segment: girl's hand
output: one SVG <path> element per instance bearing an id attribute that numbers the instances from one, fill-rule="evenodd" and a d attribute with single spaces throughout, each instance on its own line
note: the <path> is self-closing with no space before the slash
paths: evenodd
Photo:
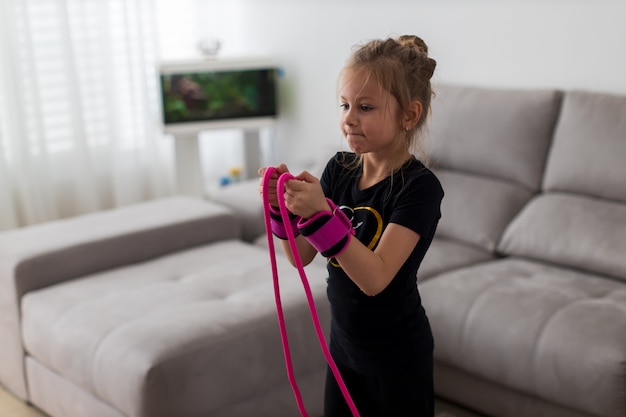
<path id="1" fill-rule="evenodd" d="M 284 173 L 289 171 L 285 164 L 281 164 L 275 167 L 276 171 L 271 175 L 268 186 L 267 196 L 269 200 L 271 206 L 278 207 L 276 184 L 279 176 Z M 266 171 L 268 167 L 263 167 L 258 170 L 258 175 L 260 176 L 259 187 L 259 194 L 262 200 L 264 199 L 263 192 L 263 178 Z"/>
<path id="2" fill-rule="evenodd" d="M 306 219 L 310 218 L 322 210 L 330 211 L 331 208 L 327 201 L 320 183 L 319 179 L 314 176 L 307 171 L 303 171 L 302 173 L 285 183 L 285 199 L 286 205 L 289 211 Z"/>

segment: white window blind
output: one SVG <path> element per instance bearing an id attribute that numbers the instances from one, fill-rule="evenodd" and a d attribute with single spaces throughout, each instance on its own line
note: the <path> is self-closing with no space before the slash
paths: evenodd
<path id="1" fill-rule="evenodd" d="M 158 37 L 156 27 L 156 0 L 3 0 L 0 4 L 0 197 L 0 229 L 19 226 L 133 202 L 170 193 L 172 188 L 171 145 L 159 133 L 156 63 L 158 59 Z"/>
<path id="2" fill-rule="evenodd" d="M 19 81 L 24 100 L 24 116 L 28 121 L 28 141 L 33 151 L 41 151 L 44 147 L 48 151 L 75 149 L 81 145 L 74 139 L 82 138 L 88 146 L 107 144 L 111 140 L 124 147 L 142 147 L 144 117 L 138 117 L 156 109 L 149 106 L 156 104 L 154 63 L 156 55 L 150 33 L 141 33 L 153 25 L 150 7 L 139 7 L 140 2 L 123 0 L 114 1 L 88 0 L 31 0 L 16 3 L 15 13 L 18 39 L 18 56 L 21 76 Z"/>

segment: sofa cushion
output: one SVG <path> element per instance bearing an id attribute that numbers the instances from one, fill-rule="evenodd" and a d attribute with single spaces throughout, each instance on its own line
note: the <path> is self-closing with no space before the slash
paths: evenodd
<path id="1" fill-rule="evenodd" d="M 437 166 L 478 175 L 498 178 L 522 185 L 532 190 L 539 189 L 546 159 L 560 105 L 561 93 L 553 90 L 514 90 L 456 86 L 443 84 L 435 86 L 435 97 L 432 102 L 432 119 L 429 123 L 428 137 L 433 163 Z"/>
<path id="2" fill-rule="evenodd" d="M 28 293 L 23 300 L 23 332 L 25 349 L 35 360 L 129 416 L 162 415 L 191 416 L 210 415 L 223 408 L 287 384 L 284 360 L 277 325 L 271 274 L 267 252 L 255 246 L 236 240 L 220 242 L 89 276 Z M 281 276 L 281 295 L 290 337 L 291 352 L 297 375 L 325 371 L 325 362 L 315 335 L 300 279 L 284 257 L 278 257 L 278 265 Z M 312 265 L 309 269 L 310 285 L 316 299 L 321 322 L 325 325 L 329 320 L 324 269 Z M 319 390 L 303 393 L 311 410 L 320 409 L 322 386 Z M 276 415 L 296 415 L 295 401 L 286 401 L 289 410 L 277 410 Z"/>
<path id="3" fill-rule="evenodd" d="M 616 277 L 626 282 L 626 204 L 622 204 L 583 196 L 554 193 L 547 193 L 537 197 L 526 206 L 520 214 L 508 227 L 498 247 L 503 254 L 526 257 Z"/>
<path id="4" fill-rule="evenodd" d="M 624 339 L 626 332 L 626 285 L 620 282 L 574 271 L 523 260 L 503 259 L 451 271 L 421 283 L 420 291 L 435 337 L 435 356 L 437 360 L 497 384 L 535 396 L 591 415 L 621 417 L 626 413 L 624 397 L 624 382 L 626 378 Z"/>
<path id="5" fill-rule="evenodd" d="M 19 312 L 21 296 L 30 291 L 96 272 L 147 260 L 154 257 L 224 239 L 231 239 L 239 236 L 239 224 L 227 208 L 196 198 L 180 196 L 153 200 L 109 210 L 2 232 L 0 236 L 0 336 L 1 343 L 0 368 L 0 381 L 15 394 L 25 399 L 28 395 L 24 371 L 23 351 L 20 338 L 15 336 L 20 334 L 20 319 Z"/>
<path id="6" fill-rule="evenodd" d="M 626 96 L 575 91 L 567 93 L 564 97 L 563 106 L 549 156 L 544 182 L 544 189 L 548 191 L 558 191 L 576 193 L 607 199 L 626 202 L 626 129 Z"/>
<path id="7" fill-rule="evenodd" d="M 461 243 L 438 236 L 434 238 L 427 253 L 422 262 L 417 274 L 418 281 L 422 281 L 433 277 L 440 273 L 494 259 L 495 256 L 491 253 L 472 246 Z"/>
<path id="8" fill-rule="evenodd" d="M 440 180 L 445 193 L 441 208 L 442 216 L 437 229 L 437 235 L 469 244 L 490 252 L 494 251 L 506 226 L 533 195 L 529 190 L 511 183 L 493 178 L 468 175 L 445 169 L 436 169 L 435 172 Z"/>
<path id="9" fill-rule="evenodd" d="M 215 202 L 229 208 L 237 218 L 241 225 L 242 239 L 249 242 L 253 241 L 261 235 L 265 233 L 265 229 L 263 207 L 259 192 L 259 180 L 248 180 L 221 188 L 215 191 L 210 194 L 210 199 Z"/>

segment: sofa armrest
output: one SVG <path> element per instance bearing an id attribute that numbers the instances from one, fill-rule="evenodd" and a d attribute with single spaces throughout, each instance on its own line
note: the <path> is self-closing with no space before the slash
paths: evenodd
<path id="1" fill-rule="evenodd" d="M 23 354 L 20 341 L 19 310 L 21 297 L 28 292 L 93 273 L 147 260 L 174 252 L 220 240 L 235 239 L 240 236 L 240 226 L 235 217 L 228 208 L 206 201 L 189 197 L 173 197 L 134 204 L 120 208 L 32 226 L 0 233 L 0 347 L 3 354 L 0 358 L 0 382 L 20 397 L 27 398 L 23 369 Z"/>
<path id="2" fill-rule="evenodd" d="M 70 279 L 107 269 L 143 261 L 169 253 L 204 244 L 239 237 L 239 226 L 233 214 L 227 208 L 205 201 L 188 197 L 175 197 L 135 204 L 120 208 L 0 233 L 0 284 L 6 288 L 7 281 L 14 281 L 17 298 L 30 291 Z"/>
<path id="3" fill-rule="evenodd" d="M 265 228 L 263 208 L 263 204 L 259 194 L 259 179 L 253 179 L 233 184 L 218 190 L 210 195 L 211 200 L 232 210 L 242 227 L 242 239 L 251 243 L 260 236 L 265 234 Z"/>

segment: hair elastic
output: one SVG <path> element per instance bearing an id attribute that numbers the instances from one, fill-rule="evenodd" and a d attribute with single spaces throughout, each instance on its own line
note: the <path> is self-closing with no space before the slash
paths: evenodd
<path id="1" fill-rule="evenodd" d="M 269 201 L 266 197 L 268 193 L 268 184 L 272 174 L 276 172 L 275 168 L 271 167 L 266 169 L 263 179 L 262 189 L 263 193 L 264 216 L 270 261 L 272 269 L 277 314 L 288 377 L 300 412 L 303 417 L 308 417 L 294 374 L 284 316 L 281 301 L 275 248 L 271 230 L 271 214 Z M 328 348 L 316 309 L 314 300 L 295 241 L 295 234 L 291 227 L 286 227 L 285 230 L 294 260 L 302 282 L 309 306 L 310 313 L 321 349 L 343 395 L 354 417 L 360 416 Z M 277 192 L 280 213 L 284 224 L 291 224 L 288 211 L 285 205 L 283 193 Z M 295 178 L 290 174 L 285 172 L 278 179 L 276 187 L 278 192 L 284 190 L 284 185 L 287 180 Z"/>

